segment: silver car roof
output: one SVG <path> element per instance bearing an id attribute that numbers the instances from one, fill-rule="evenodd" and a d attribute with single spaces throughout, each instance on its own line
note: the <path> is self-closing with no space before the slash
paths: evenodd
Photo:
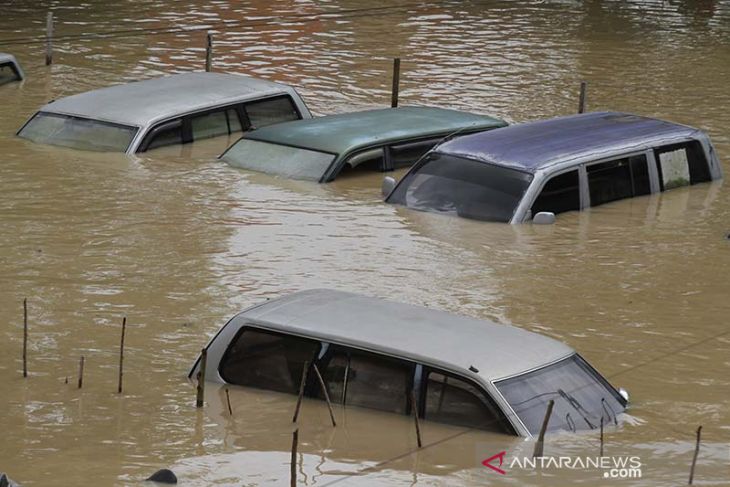
<path id="1" fill-rule="evenodd" d="M 23 70 L 16 58 L 12 54 L 0 52 L 0 63 L 12 62 L 16 67 L 20 73 L 21 78 L 25 77 Z"/>
<path id="2" fill-rule="evenodd" d="M 188 113 L 265 96 L 289 93 L 294 90 L 286 85 L 242 75 L 204 72 L 179 74 L 107 87 L 59 99 L 42 107 L 41 111 L 75 116 L 140 127 L 145 127 L 155 122 Z"/>
<path id="3" fill-rule="evenodd" d="M 291 294 L 244 311 L 232 319 L 228 326 L 238 327 L 248 322 L 272 330 L 316 339 L 412 360 L 419 363 L 449 370 L 471 377 L 476 373 L 469 367 L 475 367 L 483 380 L 490 382 L 544 366 L 575 353 L 573 349 L 553 339 L 515 327 L 461 316 L 437 310 L 334 290 L 316 289 Z"/>

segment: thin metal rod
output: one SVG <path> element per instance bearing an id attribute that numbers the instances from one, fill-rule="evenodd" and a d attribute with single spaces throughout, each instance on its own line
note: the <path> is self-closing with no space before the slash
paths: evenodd
<path id="1" fill-rule="evenodd" d="M 332 426 L 336 428 L 336 423 L 329 395 L 325 384 L 318 368 L 314 363 L 313 368 L 316 375 L 322 391 L 329 410 L 329 413 L 331 418 Z"/>
<path id="2" fill-rule="evenodd" d="M 689 478 L 688 485 L 693 485 L 694 476 L 696 464 L 699 452 L 701 439 L 701 434 L 702 426 L 699 426 L 697 430 L 696 437 L 696 445 L 691 466 Z"/>
<path id="3" fill-rule="evenodd" d="M 227 401 L 227 405 L 230 417 L 231 416 L 233 416 L 229 392 L 229 388 L 225 388 L 226 399 Z"/>
<path id="4" fill-rule="evenodd" d="M 290 469 L 290 487 L 296 487 L 296 461 L 298 442 L 298 429 L 293 431 L 291 452 Z"/>
<path id="5" fill-rule="evenodd" d="M 296 423 L 298 417 L 305 388 L 308 371 L 309 366 L 309 362 L 305 361 L 303 365 L 303 369 L 302 376 L 299 389 L 297 402 L 292 422 Z"/>
<path id="6" fill-rule="evenodd" d="M 81 389 L 83 385 L 83 378 L 84 368 L 85 358 L 82 354 L 81 358 L 80 356 L 79 367 L 78 388 Z"/>
<path id="7" fill-rule="evenodd" d="M 544 438 L 547 428 L 554 404 L 554 400 L 550 400 L 547 406 L 546 414 L 545 415 L 534 450 L 533 457 L 542 457 L 544 452 Z"/>
<path id="8" fill-rule="evenodd" d="M 415 425 L 416 429 L 417 441 L 418 448 L 422 448 L 422 442 L 421 438 L 420 425 L 418 411 L 418 405 L 416 397 L 414 390 L 411 390 L 411 402 L 412 410 L 414 414 Z"/>
<path id="9" fill-rule="evenodd" d="M 394 58 L 393 63 L 392 93 L 391 94 L 391 107 L 398 107 L 399 95 L 400 68 L 400 58 Z"/>
<path id="10" fill-rule="evenodd" d="M 119 368 L 118 383 L 118 393 L 122 394 L 123 386 L 123 366 L 124 350 L 124 346 L 126 326 L 126 317 L 127 316 L 123 317 L 121 337 L 120 348 Z"/>
<path id="11" fill-rule="evenodd" d="M 23 377 L 26 378 L 27 376 L 27 351 L 28 331 L 27 308 L 27 298 L 23 300 L 23 325 L 24 329 L 23 338 L 23 352 L 22 356 L 23 362 Z"/>
<path id="12" fill-rule="evenodd" d="M 204 392 L 206 372 L 207 358 L 207 349 L 201 349 L 199 371 L 197 377 L 197 381 L 196 408 L 201 408 L 204 404 Z"/>

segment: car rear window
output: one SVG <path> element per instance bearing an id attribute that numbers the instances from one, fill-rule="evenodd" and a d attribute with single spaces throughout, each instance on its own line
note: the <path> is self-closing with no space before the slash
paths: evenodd
<path id="1" fill-rule="evenodd" d="M 17 81 L 21 79 L 20 74 L 13 63 L 0 63 L 0 85 L 14 81 Z"/>
<path id="2" fill-rule="evenodd" d="M 232 166 L 240 168 L 273 174 L 289 178 L 319 181 L 335 158 L 334 154 L 267 142 L 250 139 L 242 138 L 223 154 L 222 159 Z"/>
<path id="3" fill-rule="evenodd" d="M 125 152 L 132 141 L 137 131 L 135 127 L 47 112 L 39 112 L 22 128 L 18 135 L 29 140 L 39 143 L 62 146 L 82 150 L 106 152 Z"/>
<path id="4" fill-rule="evenodd" d="M 487 221 L 509 222 L 532 179 L 532 175 L 521 171 L 451 155 L 438 153 L 431 153 L 408 173 L 388 199 L 389 203 L 400 204 L 418 210 L 454 214 L 464 217 Z"/>
<path id="5" fill-rule="evenodd" d="M 579 356 L 575 354 L 570 357 L 545 367 L 511 378 L 496 382 L 495 385 L 527 428 L 533 435 L 538 433 L 545 415 L 548 402 L 554 400 L 554 408 L 548 424 L 548 430 L 564 430 L 573 431 L 600 428 L 601 420 L 605 424 L 616 421 L 616 415 L 624 410 L 626 403 L 614 388 Z"/>

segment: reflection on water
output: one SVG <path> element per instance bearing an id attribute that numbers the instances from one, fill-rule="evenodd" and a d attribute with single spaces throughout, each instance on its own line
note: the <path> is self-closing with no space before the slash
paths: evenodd
<path id="1" fill-rule="evenodd" d="M 210 140 L 190 146 L 157 150 L 132 158 L 39 146 L 12 135 L 39 106 L 54 98 L 125 81 L 203 68 L 205 30 L 214 30 L 214 69 L 268 77 L 297 86 L 318 115 L 387 105 L 392 56 L 402 57 L 401 103 L 456 107 L 519 121 L 575 112 L 580 79 L 589 80 L 589 108 L 632 111 L 698 126 L 710 132 L 722 159 L 730 150 L 726 81 L 730 62 L 730 3 L 726 1 L 448 1 L 394 8 L 392 3 L 258 1 L 245 3 L 147 0 L 115 4 L 52 2 L 59 35 L 177 26 L 180 30 L 163 34 L 57 40 L 53 67 L 43 67 L 43 43 L 0 43 L 23 62 L 29 80 L 0 87 L 2 165 L 0 169 L 0 339 L 0 395 L 5 403 L 0 419 L 0 468 L 25 485 L 135 483 L 160 467 L 171 466 L 186 483 L 282 485 L 288 479 L 294 397 L 231 388 L 234 416 L 229 418 L 220 388 L 209 387 L 206 410 L 197 411 L 185 374 L 196 353 L 225 320 L 247 305 L 291 291 L 314 287 L 340 288 L 515 324 L 566 341 L 632 396 L 631 420 L 606 432 L 606 453 L 642 456 L 644 486 L 685 483 L 697 425 L 704 425 L 697 480 L 726 483 L 730 374 L 727 294 L 729 197 L 720 182 L 609 204 L 586 212 L 562 215 L 552 227 L 490 224 L 411 211 L 380 203 L 380 173 L 318 185 L 234 170 L 214 158 L 229 141 Z M 299 480 L 309 485 L 390 483 L 408 485 L 480 485 L 497 479 L 480 461 L 505 449 L 509 456 L 531 455 L 532 442 L 424 423 L 425 448 L 416 452 L 412 419 L 355 409 L 335 411 L 341 423 L 331 429 L 323 404 L 305 400 L 300 426 Z M 22 0 L 3 6 L 0 39 L 42 37 L 47 6 Z M 511 470 L 498 483 L 518 485 L 595 485 L 601 472 L 559 470 L 545 473 Z M 551 455 L 595 455 L 598 447 L 597 434 L 550 436 L 545 449 Z M 29 379 L 21 379 L 22 300 L 29 298 Z M 128 316 L 123 396 L 115 394 L 121 316 Z M 83 390 L 74 386 L 80 355 L 87 358 Z M 336 13 L 374 6 L 390 7 L 378 15 Z"/>

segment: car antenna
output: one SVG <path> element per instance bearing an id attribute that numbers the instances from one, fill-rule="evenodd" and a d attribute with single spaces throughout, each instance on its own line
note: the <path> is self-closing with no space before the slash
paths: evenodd
<path id="1" fill-rule="evenodd" d="M 466 130 L 475 126 L 477 124 L 473 124 L 469 126 L 462 127 L 450 133 L 437 142 L 432 149 L 432 150 L 437 148 L 444 143 L 449 141 L 450 140 L 451 140 Z"/>

